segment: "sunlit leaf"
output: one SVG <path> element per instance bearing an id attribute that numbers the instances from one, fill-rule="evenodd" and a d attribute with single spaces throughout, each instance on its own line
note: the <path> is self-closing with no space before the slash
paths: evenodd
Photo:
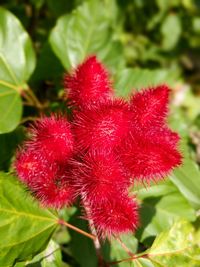
<path id="1" fill-rule="evenodd" d="M 28 35 L 22 26 L 19 20 L 11 13 L 0 7 L 0 115 L 0 133 L 4 133 L 9 132 L 16 128 L 20 120 L 22 112 L 22 102 L 20 96 L 22 89 L 27 87 L 26 83 L 32 73 L 35 66 L 35 56 L 30 39 L 29 39 Z"/>
<path id="2" fill-rule="evenodd" d="M 24 189 L 17 181 L 15 178 L 8 174 L 0 173 L 0 266 L 12 266 L 15 262 L 28 260 L 43 250 L 46 246 L 57 225 L 57 219 L 53 213 L 48 210 L 40 208 Z"/>

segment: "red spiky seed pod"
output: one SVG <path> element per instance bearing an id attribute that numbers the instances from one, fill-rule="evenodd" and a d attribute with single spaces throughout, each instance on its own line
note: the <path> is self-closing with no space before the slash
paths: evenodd
<path id="1" fill-rule="evenodd" d="M 131 110 L 133 115 L 132 120 L 133 126 L 139 130 L 140 131 L 145 131 L 146 129 L 153 128 L 158 126 L 162 126 L 165 122 L 168 111 L 169 94 L 170 90 L 168 86 L 164 85 L 159 85 L 161 86 L 154 87 L 144 90 L 141 91 L 132 95 L 130 102 Z"/>
<path id="2" fill-rule="evenodd" d="M 156 127 L 148 129 L 145 132 L 145 134 L 143 134 L 143 137 L 148 138 L 148 140 L 153 140 L 154 143 L 159 145 L 160 143 L 164 143 L 172 148 L 178 147 L 177 146 L 180 140 L 180 136 L 175 132 L 173 131 L 165 125 L 162 127 Z M 136 133 L 136 135 L 141 136 Z"/>
<path id="3" fill-rule="evenodd" d="M 62 162 L 67 161 L 73 152 L 74 143 L 74 139 L 71 130 L 71 126 L 68 121 L 66 117 L 59 115 L 52 115 L 49 117 L 44 117 L 37 121 L 35 123 L 30 130 L 32 135 L 28 145 L 33 151 L 39 151 L 41 150 L 48 160 L 52 162 L 55 161 Z"/>
<path id="4" fill-rule="evenodd" d="M 14 163 L 14 167 L 17 173 L 20 180 L 27 185 L 31 185 L 32 181 L 33 183 L 35 178 L 36 177 L 42 172 L 43 174 L 43 169 L 42 165 L 46 163 L 47 162 L 45 158 L 40 154 L 34 153 L 33 151 L 29 150 L 24 150 L 20 149 L 22 150 L 18 150 L 16 154 L 16 158 Z"/>
<path id="5" fill-rule="evenodd" d="M 112 150 L 116 146 L 120 144 L 121 140 L 125 138 L 130 129 L 131 119 L 131 115 L 128 104 L 123 100 L 117 99 L 115 100 L 109 100 L 99 104 L 92 108 L 85 109 L 82 111 L 77 113 L 74 120 L 74 131 L 78 149 L 88 149 L 88 148 L 100 150 L 106 150 L 104 149 Z"/>
<path id="6" fill-rule="evenodd" d="M 82 161 L 75 161 L 74 164 L 73 177 L 76 190 L 84 201 L 91 203 L 95 206 L 95 204 L 100 203 L 106 199 L 111 198 L 115 198 L 116 191 L 117 189 L 121 192 L 127 191 L 129 180 L 124 171 L 121 164 L 113 153 L 95 151 L 91 149 L 82 159 Z"/>
<path id="7" fill-rule="evenodd" d="M 123 233 L 131 232 L 135 231 L 139 224 L 138 211 L 138 206 L 135 200 L 131 198 L 126 195 L 121 194 L 117 191 L 115 197 L 105 200 L 101 203 L 97 203 L 93 206 L 88 206 L 88 213 L 87 217 L 93 224 L 96 230 L 99 237 L 103 239 L 108 238 L 115 237 Z"/>
<path id="8" fill-rule="evenodd" d="M 48 161 L 42 152 L 38 153 L 31 150 L 22 150 L 17 153 L 17 156 L 15 162 L 15 169 L 17 173 L 19 178 L 29 189 L 38 200 L 45 206 L 49 207 L 60 208 L 64 206 L 69 205 L 74 201 L 75 197 L 74 190 L 70 183 L 66 166 L 62 166 L 55 162 L 53 163 Z"/>
<path id="9" fill-rule="evenodd" d="M 57 165 L 57 170 L 55 170 L 54 175 L 54 177 L 53 177 L 46 175 L 45 179 L 37 179 L 31 189 L 33 193 L 33 194 L 40 202 L 44 207 L 49 207 L 59 209 L 70 205 L 75 201 L 76 195 L 74 191 L 74 188 L 71 186 L 69 176 L 68 178 L 68 173 L 58 166 Z"/>
<path id="10" fill-rule="evenodd" d="M 104 66 L 97 60 L 96 56 L 90 56 L 81 64 L 77 66 L 77 67 L 70 75 L 65 75 L 64 80 L 64 85 L 68 97 L 72 102 L 74 106 L 81 108 L 92 105 L 96 105 L 98 103 L 103 100 L 108 99 L 112 96 L 112 91 L 108 73 Z"/>
<path id="11" fill-rule="evenodd" d="M 126 139 L 124 143 L 120 148 L 118 152 L 121 156 L 121 160 L 124 166 L 129 173 L 132 180 L 136 179 L 136 180 L 149 182 L 151 180 L 155 180 L 160 179 L 164 177 L 170 173 L 174 168 L 179 166 L 182 162 L 182 157 L 176 147 L 173 143 L 166 142 L 167 136 L 166 132 L 165 137 L 160 139 L 159 132 L 157 136 L 145 136 L 143 137 L 135 135 L 130 137 Z"/>

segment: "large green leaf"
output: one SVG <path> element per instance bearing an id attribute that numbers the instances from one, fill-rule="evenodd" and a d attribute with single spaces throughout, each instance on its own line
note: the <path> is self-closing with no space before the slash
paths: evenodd
<path id="1" fill-rule="evenodd" d="M 200 251 L 199 234 L 199 229 L 196 231 L 194 227 L 188 221 L 182 220 L 177 220 L 171 228 L 171 229 L 163 232 L 156 238 L 151 248 L 144 252 L 137 255 L 135 255 L 135 259 L 126 259 L 130 263 L 134 264 L 130 266 L 139 267 L 189 267 L 196 267 L 200 266 L 200 259 L 199 255 Z M 118 266 L 122 266 L 123 262 Z"/>
<path id="2" fill-rule="evenodd" d="M 147 252 L 149 260 L 158 264 L 157 266 L 167 267 L 171 266 L 184 267 L 196 267 L 200 266 L 200 256 L 199 258 L 200 251 L 200 247 L 197 240 L 196 235 L 197 235 L 194 228 L 190 223 L 186 221 L 180 220 L 175 223 L 171 229 L 162 233 L 157 237 L 152 246 Z"/>
<path id="3" fill-rule="evenodd" d="M 35 66 L 35 56 L 30 39 L 28 35 L 22 26 L 20 22 L 13 14 L 6 10 L 0 7 L 0 115 L 1 113 L 0 122 L 0 133 L 4 133 L 12 131 L 18 124 L 21 116 L 22 110 L 22 104 L 20 94 L 23 88 L 26 88 L 26 83 L 28 79 L 33 71 Z"/>
<path id="4" fill-rule="evenodd" d="M 52 31 L 49 39 L 53 50 L 62 63 L 64 67 L 68 70 L 84 60 L 87 55 L 92 54 L 97 54 L 98 57 L 110 66 L 119 67 L 119 63 L 123 61 L 121 56 L 122 52 L 122 47 L 118 41 L 113 41 L 112 31 L 110 26 L 111 22 L 107 14 L 106 9 L 103 4 L 99 1 L 88 1 L 82 5 L 75 10 L 72 14 L 63 16 L 59 18 L 55 27 Z"/>
<path id="5" fill-rule="evenodd" d="M 20 261 L 24 261 L 31 258 L 45 248 L 49 240 L 57 225 L 57 217 L 48 210 L 39 208 L 39 207 L 18 182 L 15 178 L 8 174 L 0 173 L 0 266 L 13 266 L 14 263 Z"/>
<path id="6" fill-rule="evenodd" d="M 125 97 L 129 95 L 133 90 L 137 90 L 143 88 L 152 86 L 167 82 L 170 86 L 171 85 L 176 81 L 177 81 L 177 77 L 179 76 L 179 71 L 161 69 L 153 70 L 146 69 L 132 68 L 127 69 L 119 70 L 116 74 L 114 78 L 115 83 L 116 93 L 117 95 Z"/>
<path id="7" fill-rule="evenodd" d="M 141 227 L 138 231 L 137 235 L 140 240 L 143 241 L 145 240 L 147 244 L 151 243 L 153 237 L 154 237 L 160 233 L 164 230 L 169 229 L 175 221 L 179 218 L 183 218 L 193 222 L 196 218 L 195 211 L 184 197 L 173 184 L 169 181 L 159 185 L 154 185 L 146 189 L 141 189 L 137 192 L 137 196 L 142 202 L 140 211 L 141 215 Z"/>

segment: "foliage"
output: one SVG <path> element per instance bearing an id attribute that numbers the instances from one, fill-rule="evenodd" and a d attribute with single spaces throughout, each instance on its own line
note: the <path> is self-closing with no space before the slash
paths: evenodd
<path id="1" fill-rule="evenodd" d="M 199 83 L 200 7 L 199 0 L 180 0 L 170 1 L 154 0 L 150 1 L 140 0 L 75 0 L 69 1 L 35 0 L 23 1 L 9 0 L 1 2 L 0 15 L 0 165 L 1 172 L 0 179 L 0 266 L 44 266 L 48 267 L 61 266 L 96 266 L 98 261 L 92 241 L 78 233 L 57 224 L 60 218 L 88 232 L 86 221 L 79 219 L 80 211 L 74 207 L 58 212 L 40 207 L 12 174 L 12 163 L 16 148 L 24 138 L 26 127 L 43 113 L 48 114 L 55 111 L 71 112 L 64 104 L 62 79 L 64 71 L 68 71 L 88 55 L 94 53 L 106 64 L 111 71 L 116 94 L 125 97 L 133 90 L 139 90 L 144 87 L 167 82 L 172 88 L 170 125 L 183 136 L 181 148 L 185 163 L 165 180 L 155 185 L 150 184 L 148 191 L 137 184 L 130 193 L 137 195 L 141 206 L 141 226 L 135 235 L 122 236 L 122 241 L 135 256 L 130 256 L 119 242 L 112 240 L 103 244 L 101 251 L 105 261 L 110 262 L 119 261 L 116 265 L 121 267 L 130 265 L 139 267 L 184 266 L 199 266 L 200 232 L 199 216 L 200 204 L 200 173 L 199 169 L 200 157 L 200 90 Z M 120 261 L 128 258 L 128 261 Z"/>

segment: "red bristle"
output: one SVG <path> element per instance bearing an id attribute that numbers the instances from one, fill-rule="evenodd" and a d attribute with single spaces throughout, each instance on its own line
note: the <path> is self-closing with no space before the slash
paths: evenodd
<path id="1" fill-rule="evenodd" d="M 152 128 L 158 126 L 162 126 L 165 122 L 168 111 L 169 94 L 170 90 L 167 85 L 161 85 L 159 86 L 150 88 L 137 93 L 132 96 L 130 101 L 131 109 L 133 115 L 132 120 L 133 127 L 139 130 L 140 131 L 144 131 L 149 128 Z"/>
<path id="2" fill-rule="evenodd" d="M 83 110 L 82 112 L 78 112 L 75 117 L 74 122 L 74 128 L 73 128 L 76 140 L 76 146 L 80 149 L 89 149 L 87 148 L 95 149 L 106 150 L 104 149 L 112 150 L 112 148 L 120 144 L 121 140 L 125 138 L 130 129 L 131 117 L 128 104 L 124 101 L 120 99 L 115 100 L 110 100 L 99 104 L 92 108 Z"/>
<path id="3" fill-rule="evenodd" d="M 127 190 L 129 180 L 120 163 L 115 155 L 111 153 L 100 152 L 96 151 L 89 151 L 82 159 L 82 161 L 74 161 L 74 167 L 73 174 L 75 187 L 77 192 L 81 195 L 82 199 L 90 202 L 91 203 L 99 203 L 105 199 L 109 198 L 114 197 L 113 192 L 115 193 L 116 189 L 118 189 L 122 192 Z"/>
<path id="4" fill-rule="evenodd" d="M 60 115 L 52 115 L 49 117 L 44 117 L 37 121 L 32 127 L 30 131 L 32 135 L 30 142 L 31 143 L 27 145 L 32 148 L 33 151 L 41 150 L 48 160 L 52 162 L 54 161 L 63 162 L 67 161 L 73 152 L 74 143 L 74 139 L 71 130 L 71 126 L 65 117 Z"/>
<path id="5" fill-rule="evenodd" d="M 74 189 L 69 182 L 70 180 L 67 173 L 61 168 L 57 168 L 57 170 L 55 171 L 53 179 L 49 176 L 45 177 L 45 180 L 41 179 L 37 179 L 31 189 L 33 193 L 33 194 L 41 203 L 44 207 L 50 207 L 59 209 L 70 205 L 75 201 L 76 195 Z"/>
<path id="6" fill-rule="evenodd" d="M 138 206 L 135 200 L 130 198 L 126 195 L 123 195 L 116 191 L 115 197 L 105 200 L 101 203 L 97 203 L 94 205 L 88 206 L 89 213 L 87 218 L 92 222 L 96 230 L 99 237 L 103 239 L 107 238 L 111 238 L 113 236 L 117 236 L 124 233 L 130 232 L 134 232 L 138 226 L 139 222 L 138 213 Z"/>
<path id="7" fill-rule="evenodd" d="M 97 60 L 96 56 L 90 56 L 81 64 L 70 74 L 65 76 L 64 80 L 64 84 L 68 98 L 69 98 L 76 107 L 82 108 L 88 106 L 95 105 L 103 100 L 108 99 L 112 96 L 112 91 L 108 73 L 104 66 Z"/>
<path id="8" fill-rule="evenodd" d="M 162 178 L 170 173 L 174 168 L 179 166 L 182 162 L 182 157 L 175 145 L 172 145 L 172 143 L 166 142 L 167 136 L 167 132 L 165 138 L 160 138 L 160 136 L 151 136 L 151 138 L 145 137 L 141 138 L 141 136 L 137 137 L 137 134 L 129 138 L 124 142 L 123 146 L 120 147 L 118 152 L 121 156 L 121 160 L 124 166 L 130 174 L 131 178 L 147 181 L 150 179 L 158 179 Z"/>
<path id="9" fill-rule="evenodd" d="M 43 164 L 45 167 L 48 163 L 44 156 L 42 154 L 38 154 L 30 150 L 24 150 L 20 149 L 22 150 L 18 150 L 16 155 L 16 159 L 14 163 L 14 166 L 20 180 L 26 184 L 29 185 L 31 185 L 32 181 L 33 183 L 36 176 L 37 177 L 41 175 L 43 175 Z"/>
<path id="10" fill-rule="evenodd" d="M 74 188 L 70 185 L 70 181 L 67 170 L 67 166 L 60 165 L 56 162 L 53 163 L 48 161 L 42 153 L 34 152 L 31 150 L 26 150 L 24 151 L 19 151 L 15 163 L 15 168 L 19 178 L 30 190 L 39 201 L 45 206 L 57 208 L 61 208 L 62 206 L 66 206 L 72 203 L 75 199 L 75 195 Z"/>

